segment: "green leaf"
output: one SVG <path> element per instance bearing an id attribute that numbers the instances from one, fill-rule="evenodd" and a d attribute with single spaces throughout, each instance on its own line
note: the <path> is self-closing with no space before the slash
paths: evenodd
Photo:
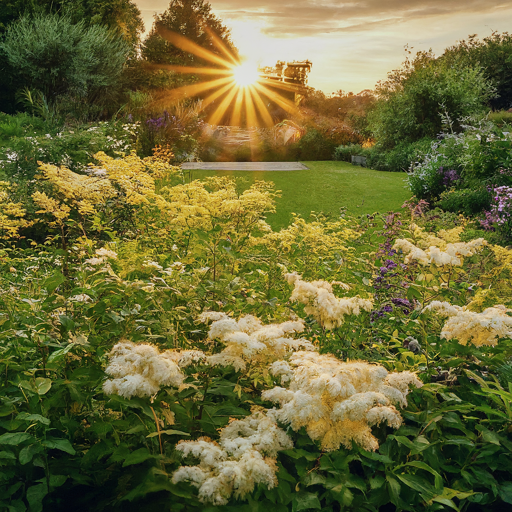
<path id="1" fill-rule="evenodd" d="M 435 491 L 433 487 L 426 479 L 417 475 L 401 474 L 394 475 L 401 481 L 409 487 L 414 490 L 423 494 L 426 499 L 431 499 L 435 495 Z"/>
<path id="2" fill-rule="evenodd" d="M 52 438 L 48 438 L 41 443 L 49 449 L 56 449 L 67 453 L 73 455 L 77 454 L 76 453 L 69 440 L 65 439 Z"/>
<path id="3" fill-rule="evenodd" d="M 48 359 L 47 363 L 52 363 L 61 359 L 73 348 L 73 344 L 71 343 L 69 344 L 63 348 L 52 352 Z"/>
<path id="4" fill-rule="evenodd" d="M 75 329 L 75 322 L 69 317 L 65 315 L 59 315 L 59 320 L 61 324 L 67 331 L 71 331 Z"/>
<path id="5" fill-rule="evenodd" d="M 136 450 L 128 455 L 124 460 L 123 467 L 141 463 L 145 461 L 155 457 L 145 448 L 141 448 Z"/>
<path id="6" fill-rule="evenodd" d="M 313 461 L 317 459 L 320 455 L 319 453 L 312 453 L 302 449 L 295 448 L 293 449 L 283 450 L 282 453 L 283 453 L 294 459 L 299 459 L 303 457 L 307 460 L 309 461 Z"/>
<path id="7" fill-rule="evenodd" d="M 65 276 L 59 271 L 57 271 L 49 278 L 43 283 L 43 287 L 48 291 L 48 294 L 51 294 L 58 286 L 64 282 L 65 282 Z"/>
<path id="8" fill-rule="evenodd" d="M 24 432 L 17 432 L 15 433 L 7 433 L 0 436 L 0 444 L 16 446 L 30 439 L 34 439 L 32 435 Z"/>
<path id="9" fill-rule="evenodd" d="M 161 434 L 174 435 L 190 436 L 190 434 L 189 433 L 177 430 L 171 430 L 164 430 L 160 431 Z M 154 432 L 146 436 L 148 438 L 152 438 L 158 436 L 158 432 Z"/>
<path id="10" fill-rule="evenodd" d="M 30 422 L 36 422 L 41 423 L 45 425 L 50 425 L 50 420 L 38 414 L 32 414 L 25 412 L 21 412 L 23 413 L 18 414 L 16 418 L 18 420 L 22 420 Z"/>
<path id="11" fill-rule="evenodd" d="M 43 512 L 43 506 L 42 502 L 44 498 L 48 493 L 48 490 L 46 484 L 38 484 L 40 485 L 33 486 L 27 489 L 26 494 L 26 498 L 29 504 L 29 508 L 30 512 Z"/>
<path id="12" fill-rule="evenodd" d="M 387 475 L 386 478 L 388 485 L 388 489 L 391 501 L 394 505 L 399 506 L 400 498 L 401 487 L 399 482 L 395 478 L 390 475 Z"/>
<path id="13" fill-rule="evenodd" d="M 16 458 L 15 454 L 11 452 L 4 451 L 0 451 L 0 459 L 7 460 L 5 459 L 11 460 L 15 460 Z"/>
<path id="14" fill-rule="evenodd" d="M 437 490 L 442 491 L 443 487 L 443 479 L 441 475 L 436 471 L 425 463 L 421 461 L 411 461 L 413 462 L 406 463 L 405 466 L 410 466 L 425 470 L 432 474 L 435 478 L 435 486 Z"/>
<path id="15" fill-rule="evenodd" d="M 512 504 L 512 482 L 509 481 L 499 485 L 498 490 L 499 488 L 499 495 L 504 502 L 510 504 Z"/>
<path id="16" fill-rule="evenodd" d="M 434 498 L 431 500 L 440 503 L 449 507 L 457 511 L 458 512 L 460 512 L 459 509 L 451 499 L 446 498 L 439 496 Z"/>
<path id="17" fill-rule="evenodd" d="M 50 389 L 52 385 L 52 381 L 50 379 L 46 378 L 39 377 L 35 379 L 35 386 L 36 390 L 39 395 L 43 395 L 47 393 Z"/>
<path id="18" fill-rule="evenodd" d="M 19 456 L 19 461 L 21 465 L 24 465 L 31 461 L 34 455 L 44 450 L 40 444 L 32 444 L 25 447 L 20 451 Z"/>
<path id="19" fill-rule="evenodd" d="M 321 509 L 321 505 L 319 500 L 316 494 L 312 493 L 304 492 L 300 492 L 294 497 L 293 504 L 293 512 L 298 512 L 302 510 Z"/>

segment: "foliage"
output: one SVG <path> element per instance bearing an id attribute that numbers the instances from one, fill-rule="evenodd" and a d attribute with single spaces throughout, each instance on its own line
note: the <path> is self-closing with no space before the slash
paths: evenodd
<path id="1" fill-rule="evenodd" d="M 197 102 L 189 105 L 184 102 L 172 104 L 169 109 L 149 116 L 147 109 L 138 131 L 137 149 L 141 155 L 148 156 L 152 154 L 153 148 L 160 146 L 169 147 L 173 153 L 173 162 L 193 161 L 197 158 L 198 142 L 203 124 L 200 118 L 201 103 Z"/>
<path id="2" fill-rule="evenodd" d="M 144 59 L 152 63 L 161 64 L 198 65 L 204 65 L 204 61 L 180 48 L 173 45 L 166 37 L 166 31 L 181 35 L 189 41 L 218 55 L 225 57 L 222 46 L 226 49 L 236 52 L 230 37 L 230 32 L 212 12 L 210 3 L 204 0 L 171 0 L 168 7 L 162 14 L 156 15 L 154 25 L 145 40 L 142 50 L 142 55 Z"/>
<path id="3" fill-rule="evenodd" d="M 87 27 L 83 21 L 74 24 L 70 17 L 56 14 L 37 14 L 31 17 L 25 16 L 8 27 L 3 41 L 0 46 L 5 53 L 13 69 L 26 87 L 39 89 L 49 101 L 55 101 L 57 97 L 67 94 L 78 98 L 85 97 L 90 101 L 97 101 L 117 82 L 127 57 L 128 46 L 119 35 L 103 26 L 95 25 Z"/>
<path id="4" fill-rule="evenodd" d="M 440 58 L 450 65 L 454 63 L 464 66 L 477 66 L 481 67 L 483 74 L 496 88 L 496 96 L 490 99 L 489 104 L 493 110 L 508 109 L 512 107 L 512 90 L 510 84 L 512 73 L 511 57 L 512 53 L 512 36 L 506 32 L 501 34 L 495 31 L 491 35 L 479 40 L 476 35 L 469 36 L 467 40 L 462 40 L 446 50 Z"/>
<path id="5" fill-rule="evenodd" d="M 48 195 L 69 206 L 69 217 L 102 210 L 92 195 L 100 183 L 117 195 L 107 214 L 120 217 L 128 203 L 133 210 L 128 230 L 120 231 L 120 224 L 100 215 L 96 230 L 70 232 L 66 251 L 40 245 L 26 250 L 4 247 L 1 262 L 1 400 L 2 506 L 20 509 L 130 510 L 159 507 L 163 510 L 292 510 L 376 510 L 393 505 L 404 510 L 497 509 L 510 503 L 510 393 L 505 382 L 511 342 L 501 335 L 496 346 L 463 345 L 442 335 L 445 321 L 424 307 L 441 300 L 475 315 L 499 303 L 512 306 L 510 250 L 484 244 L 470 255 L 460 240 L 467 224 L 454 216 L 451 230 L 441 221 L 426 232 L 421 214 L 412 225 L 396 214 L 357 225 L 346 221 L 296 221 L 287 229 L 274 233 L 262 219 L 273 208 L 274 196 L 269 184 L 259 183 L 240 195 L 234 182 L 221 178 L 186 183 L 159 160 L 101 158 L 101 174 L 85 188 L 89 196 L 78 196 L 78 188 L 93 179 L 45 165 L 41 169 Z M 459 262 L 421 264 L 391 248 L 401 238 L 426 253 L 458 251 Z M 358 392 L 349 399 L 335 386 L 350 382 Z M 147 182 L 141 165 L 155 166 L 157 181 Z M 328 430 L 331 416 L 353 429 Z M 372 314 L 345 306 L 374 302 Z M 107 246 L 97 234 L 118 226 Z M 413 371 L 425 384 L 408 392 L 408 381 L 421 385 Z M 273 414 L 269 400 L 278 402 Z"/>
<path id="6" fill-rule="evenodd" d="M 101 122 L 95 125 L 79 126 L 73 129 L 69 128 L 62 130 L 60 126 L 56 127 L 51 124 L 42 122 L 39 118 L 33 118 L 22 114 L 15 117 L 5 117 L 5 122 L 0 125 L 0 134 L 4 133 L 8 138 L 0 148 L 0 157 L 2 161 L 2 171 L 7 178 L 24 183 L 33 178 L 37 170 L 39 161 L 44 161 L 56 165 L 64 165 L 76 172 L 85 169 L 95 153 L 102 150 L 112 156 L 121 152 L 129 153 L 135 146 L 137 124 L 119 122 L 111 123 Z"/>
<path id="7" fill-rule="evenodd" d="M 509 132 L 484 119 L 479 122 L 473 121 L 465 125 L 462 133 L 445 133 L 440 140 L 432 142 L 431 147 L 411 168 L 409 183 L 414 194 L 419 198 L 437 200 L 437 204 L 445 210 L 473 215 L 489 212 L 483 224 L 489 229 L 497 229 L 506 240 L 509 232 L 506 220 L 509 214 L 510 204 L 506 199 L 500 200 L 501 191 L 506 195 L 506 190 L 512 185 L 510 168 L 511 164 L 511 141 Z M 493 207 L 490 202 L 497 203 Z"/>
<path id="8" fill-rule="evenodd" d="M 406 59 L 402 67 L 389 74 L 387 80 L 379 84 L 377 91 L 379 99 L 368 116 L 369 126 L 375 139 L 386 149 L 391 149 L 400 143 L 417 141 L 425 137 L 434 138 L 442 131 L 442 116 L 449 116 L 455 123 L 454 129 L 458 129 L 458 120 L 464 117 L 484 112 L 488 100 L 495 95 L 495 90 L 490 82 L 485 79 L 483 71 L 476 67 L 461 65 L 457 62 L 449 65 L 441 59 L 436 60 L 432 53 L 419 52 L 413 60 Z"/>
<path id="9" fill-rule="evenodd" d="M 412 143 L 405 142 L 397 144 L 393 149 L 386 150 L 379 144 L 351 144 L 338 146 L 335 150 L 333 159 L 350 162 L 352 156 L 362 156 L 366 157 L 366 163 L 367 167 L 378 170 L 392 172 L 407 172 L 414 163 L 425 153 L 430 149 L 431 141 L 428 137 Z"/>

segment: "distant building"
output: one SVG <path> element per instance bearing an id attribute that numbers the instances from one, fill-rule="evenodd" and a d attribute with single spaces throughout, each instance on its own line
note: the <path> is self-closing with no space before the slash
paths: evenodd
<path id="1" fill-rule="evenodd" d="M 308 89 L 307 85 L 309 72 L 312 70 L 312 63 L 307 60 L 303 61 L 294 61 L 290 62 L 278 61 L 274 67 L 262 67 L 258 70 L 260 75 L 264 80 L 265 85 L 270 87 L 279 89 L 281 95 L 293 101 L 298 105 L 301 101 Z"/>

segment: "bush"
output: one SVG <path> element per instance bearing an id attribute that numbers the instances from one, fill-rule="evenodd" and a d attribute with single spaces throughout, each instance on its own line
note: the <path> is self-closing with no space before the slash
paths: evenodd
<path id="1" fill-rule="evenodd" d="M 406 61 L 402 69 L 389 74 L 387 81 L 379 85 L 377 90 L 380 98 L 368 115 L 369 126 L 375 139 L 385 149 L 390 149 L 404 143 L 411 143 L 426 137 L 433 139 L 443 130 L 443 115 L 455 120 L 454 129 L 459 130 L 458 120 L 471 115 L 485 113 L 487 102 L 495 93 L 493 86 L 484 77 L 483 71 L 477 67 L 449 65 L 437 60 L 430 53 L 419 53 L 414 61 Z"/>
<path id="2" fill-rule="evenodd" d="M 473 216 L 490 207 L 492 195 L 487 189 L 486 186 L 474 189 L 453 189 L 453 188 L 441 193 L 439 199 L 435 204 L 440 208 L 449 212 L 462 213 L 468 216 Z"/>
<path id="3" fill-rule="evenodd" d="M 54 129 L 47 133 L 39 134 L 41 129 L 49 127 L 36 118 L 21 115 L 14 117 L 9 117 L 6 124 L 7 130 L 12 132 L 24 130 L 26 136 L 12 137 L 0 148 L 0 156 L 4 175 L 17 181 L 32 180 L 37 171 L 39 161 L 43 161 L 58 165 L 64 165 L 76 172 L 81 172 L 91 161 L 94 154 L 102 150 L 113 157 L 120 152 L 128 153 L 135 148 L 137 126 L 133 124 L 125 124 L 121 122 L 102 122 L 95 125 L 88 125 L 72 129 L 68 128 L 60 132 Z M 33 125 L 27 123 L 35 120 Z"/>
<path id="4" fill-rule="evenodd" d="M 367 160 L 367 167 L 377 170 L 392 172 L 407 172 L 413 163 L 429 149 L 431 140 L 427 139 L 423 139 L 414 143 L 404 143 L 397 145 L 393 150 L 386 150 L 379 144 L 367 147 L 357 144 L 352 144 L 345 146 L 340 146 L 335 149 L 334 155 L 334 159 L 350 162 L 352 156 L 364 156 Z"/>
<path id="5" fill-rule="evenodd" d="M 122 72 L 130 47 L 117 32 L 98 25 L 86 27 L 84 22 L 73 23 L 69 17 L 55 14 L 40 14 L 31 17 L 25 16 L 8 26 L 3 42 L 0 45 L 15 73 L 24 86 L 41 91 L 50 102 L 55 102 L 57 97 L 67 95 L 78 99 L 87 98 L 88 102 L 105 105 L 109 101 L 111 89 L 115 86 Z"/>

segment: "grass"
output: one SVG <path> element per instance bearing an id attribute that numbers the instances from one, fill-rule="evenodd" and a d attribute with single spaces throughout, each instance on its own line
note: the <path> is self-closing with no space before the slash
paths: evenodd
<path id="1" fill-rule="evenodd" d="M 256 180 L 274 181 L 277 190 L 282 190 L 282 197 L 277 200 L 277 212 L 268 216 L 268 221 L 274 229 L 279 229 L 290 224 L 294 212 L 308 219 L 311 212 L 322 213 L 333 216 L 338 216 L 341 208 L 346 208 L 349 215 L 357 216 L 377 212 L 382 213 L 399 210 L 404 201 L 410 198 L 411 194 L 406 184 L 405 174 L 382 172 L 351 165 L 345 162 L 331 161 L 317 161 L 315 162 L 302 162 L 310 169 L 302 171 L 265 171 L 259 172 L 237 171 L 207 171 L 197 170 L 191 171 L 191 179 L 198 179 L 215 175 L 230 176 L 243 179 L 243 187 L 247 187 Z"/>

